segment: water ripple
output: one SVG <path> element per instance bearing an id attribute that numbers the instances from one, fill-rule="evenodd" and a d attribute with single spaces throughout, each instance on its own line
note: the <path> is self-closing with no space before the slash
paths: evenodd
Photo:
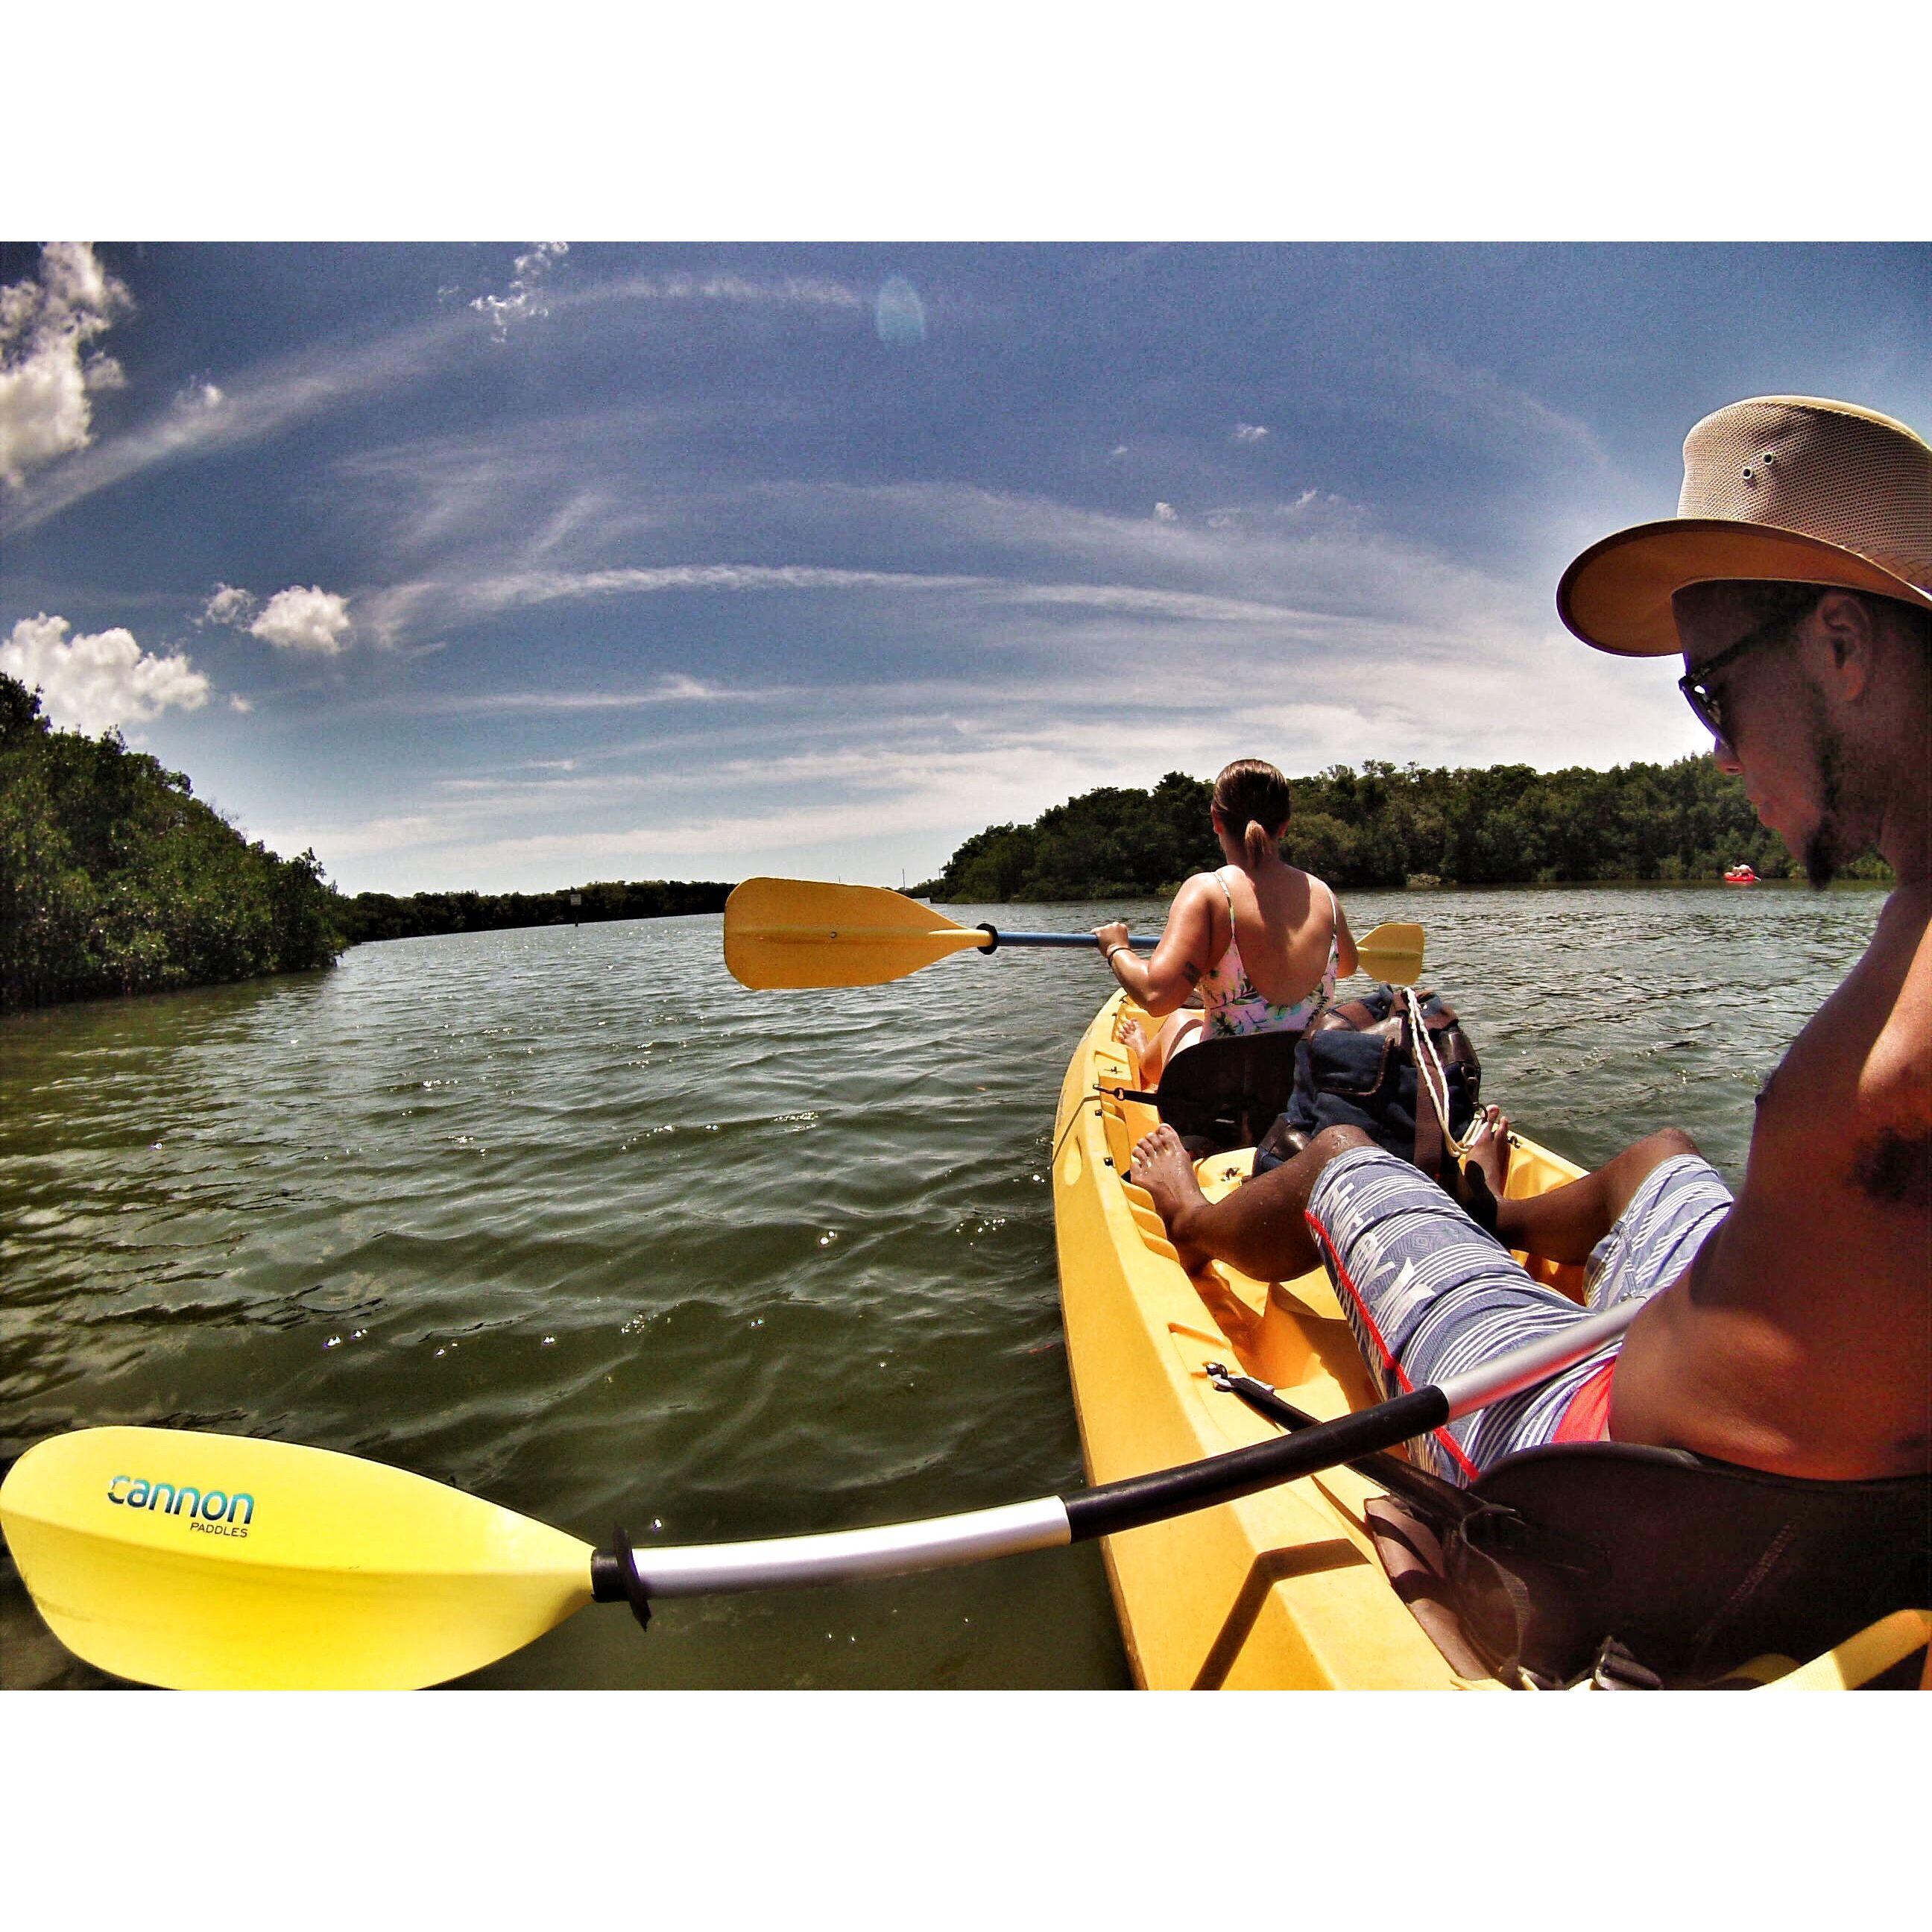
<path id="1" fill-rule="evenodd" d="M 1012 1500 L 1077 1484 L 1081 1468 L 1058 1318 L 1046 1160 L 1053 1100 L 1072 1044 L 1110 983 L 1091 958 L 1016 952 L 962 957 L 887 988 L 752 995 L 724 974 L 716 917 L 393 942 L 357 948 L 333 973 L 28 1015 L 0 1023 L 0 1464 L 55 1430 L 118 1421 L 245 1430 L 397 1462 L 601 1541 L 620 1517 L 644 1538 L 735 1538 L 875 1522 Z M 1361 896 L 1348 906 L 1358 933 L 1386 917 L 1420 917 L 1428 930 L 1429 974 L 1461 1011 L 1483 1054 L 1486 1089 L 1539 1138 L 1591 1161 L 1668 1120 L 1688 1126 L 1734 1180 L 1742 1168 L 1754 1088 L 1856 955 L 1877 916 L 1876 894 L 1604 890 Z M 592 1612 L 473 1681 L 489 1684 L 1114 1684 L 1126 1676 L 1097 1556 L 1082 1550 L 892 1583 L 664 1607 L 645 1639 L 622 1616 Z M 8 1564 L 0 1563 L 0 1682 L 98 1683 L 46 1638 Z M 1107 914 L 1158 920 L 1145 906 L 970 909 L 1015 928 L 1082 930 Z"/>

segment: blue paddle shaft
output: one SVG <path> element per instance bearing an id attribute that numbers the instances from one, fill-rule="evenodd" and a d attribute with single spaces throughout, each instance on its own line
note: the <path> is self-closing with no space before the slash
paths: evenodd
<path id="1" fill-rule="evenodd" d="M 1098 942 L 1092 934 L 1051 932 L 1023 933 L 1007 932 L 988 926 L 981 928 L 992 936 L 992 944 L 980 950 L 992 952 L 1000 946 L 1071 948 L 1096 946 Z M 1132 947 L 1150 950 L 1159 944 L 1159 936 L 1132 935 L 1124 943 Z"/>

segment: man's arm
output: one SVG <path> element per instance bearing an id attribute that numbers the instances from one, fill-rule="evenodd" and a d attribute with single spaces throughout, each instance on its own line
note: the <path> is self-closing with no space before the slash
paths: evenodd
<path id="1" fill-rule="evenodd" d="M 1800 1034 L 1760 1098 L 1744 1185 L 1736 1204 L 1681 1280 L 1655 1298 L 1630 1331 L 1618 1370 L 1611 1423 L 1617 1438 L 1672 1445 L 1794 1475 L 1833 1480 L 1913 1473 L 1932 1462 L 1932 1425 L 1925 1393 L 1932 1379 L 1932 1214 L 1924 1150 L 1932 1136 L 1932 951 L 1922 894 L 1900 890 L 1888 904 L 1871 945 L 1850 976 Z"/>

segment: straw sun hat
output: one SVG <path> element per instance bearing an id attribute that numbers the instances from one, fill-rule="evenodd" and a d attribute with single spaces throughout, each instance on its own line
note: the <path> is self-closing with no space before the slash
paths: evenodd
<path id="1" fill-rule="evenodd" d="M 1692 428 L 1684 444 L 1684 477 L 1676 517 L 1628 528 L 1595 544 L 1572 562 L 1558 588 L 1558 610 L 1567 627 L 1591 646 L 1619 656 L 1673 656 L 1681 649 L 1670 603 L 1673 592 L 1698 582 L 1726 579 L 1795 582 L 1863 590 L 1932 609 L 1932 448 L 1905 424 L 1871 410 L 1821 398 L 1774 395 L 1740 400 L 1708 415 Z"/>

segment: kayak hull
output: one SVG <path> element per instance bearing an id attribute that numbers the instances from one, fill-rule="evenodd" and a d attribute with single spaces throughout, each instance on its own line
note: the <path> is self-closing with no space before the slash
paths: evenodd
<path id="1" fill-rule="evenodd" d="M 1257 1282 L 1216 1262 L 1195 1279 L 1184 1272 L 1145 1193 L 1124 1180 L 1131 1147 L 1158 1122 L 1150 1106 L 1116 1099 L 1105 1090 L 1138 1086 L 1137 1069 L 1118 1030 L 1138 1012 L 1121 994 L 1101 1009 L 1073 1054 L 1059 1099 L 1053 1168 L 1057 1244 L 1070 1368 L 1089 1478 L 1096 1484 L 1190 1462 L 1276 1436 L 1277 1429 L 1208 1379 L 1206 1365 L 1216 1362 L 1276 1387 L 1288 1401 L 1323 1420 L 1371 1403 L 1377 1397 L 1325 1274 L 1319 1270 L 1290 1282 Z M 1136 1681 L 1147 1688 L 1479 1688 L 1457 1674 L 1392 1588 L 1369 1535 L 1362 1506 L 1380 1487 L 1342 1468 L 1107 1539 L 1104 1554 Z M 1528 1194 L 1576 1177 L 1582 1171 L 1548 1150 L 1520 1140 L 1512 1158 L 1508 1192 Z M 1210 1195 L 1239 1184 L 1252 1158 L 1246 1150 L 1203 1161 L 1197 1170 Z M 1535 1264 L 1540 1276 L 1574 1294 L 1581 1286 L 1578 1270 Z"/>

